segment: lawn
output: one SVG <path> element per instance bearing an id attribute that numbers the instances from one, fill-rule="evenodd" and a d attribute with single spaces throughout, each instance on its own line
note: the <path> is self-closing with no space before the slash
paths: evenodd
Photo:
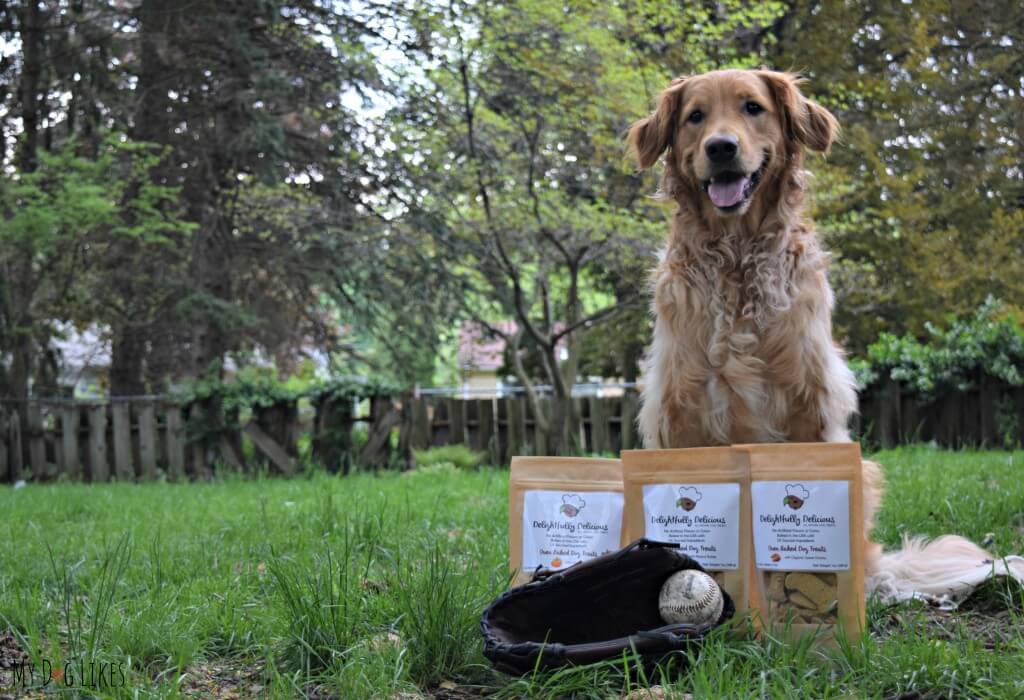
<path id="1" fill-rule="evenodd" d="M 657 683 L 697 697 L 754 697 L 1007 698 L 1024 696 L 1024 595 L 991 585 L 957 613 L 942 613 L 913 605 L 869 608 L 870 633 L 841 651 L 714 637 L 691 658 L 637 671 L 621 661 L 516 680 L 491 671 L 482 657 L 477 623 L 482 607 L 506 585 L 507 471 L 487 468 L 467 473 L 440 465 L 409 473 L 336 477 L 315 473 L 291 480 L 226 478 L 205 484 L 91 485 L 64 484 L 0 489 L 0 696 L 17 693 L 3 664 L 27 654 L 36 669 L 53 670 L 48 691 L 86 680 L 101 697 L 395 697 L 618 697 L 637 687 Z M 1024 452 L 943 452 L 921 447 L 879 453 L 890 483 L 877 536 L 891 546 L 904 534 L 962 533 L 979 541 L 991 534 L 997 554 L 1024 552 Z"/>

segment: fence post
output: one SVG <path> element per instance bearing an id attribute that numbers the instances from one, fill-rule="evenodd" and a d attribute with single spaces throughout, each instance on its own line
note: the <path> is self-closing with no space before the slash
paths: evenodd
<path id="1" fill-rule="evenodd" d="M 508 397 L 501 397 L 494 400 L 494 431 L 492 443 L 495 456 L 495 464 L 501 464 L 508 460 L 510 453 L 508 448 L 509 438 Z"/>
<path id="2" fill-rule="evenodd" d="M 147 401 L 138 408 L 137 416 L 139 443 L 140 469 L 140 479 L 145 480 L 151 480 L 155 478 L 156 472 L 156 444 L 155 411 L 152 401 Z"/>
<path id="3" fill-rule="evenodd" d="M 412 445 L 413 449 L 426 449 L 430 447 L 431 439 L 431 433 L 430 418 L 427 401 L 426 397 L 419 397 L 414 399 L 413 416 L 413 438 Z"/>
<path id="4" fill-rule="evenodd" d="M 989 447 L 1002 444 L 996 423 L 995 412 L 995 403 L 1000 395 L 989 376 L 984 376 L 981 381 L 979 391 L 979 447 Z"/>
<path id="5" fill-rule="evenodd" d="M 534 455 L 548 455 L 548 435 L 541 425 L 545 417 L 548 419 L 549 425 L 552 418 L 552 400 L 545 397 L 539 397 L 537 401 L 537 410 L 543 412 L 543 416 L 533 415 L 534 445 Z M 531 404 L 527 404 L 532 413 L 534 408 Z"/>
<path id="6" fill-rule="evenodd" d="M 45 440 L 40 403 L 36 401 L 29 401 L 27 405 L 27 419 L 30 465 L 33 478 L 37 481 L 43 480 L 47 475 Z"/>
<path id="7" fill-rule="evenodd" d="M 622 450 L 628 450 L 633 449 L 637 444 L 636 418 L 637 414 L 638 400 L 637 394 L 627 390 L 624 395 L 622 400 L 621 423 L 621 446 Z"/>
<path id="8" fill-rule="evenodd" d="M 1017 445 L 1024 445 L 1024 387 L 1018 387 L 1014 389 L 1014 403 L 1016 411 L 1017 426 L 1016 435 L 1016 439 Z"/>
<path id="9" fill-rule="evenodd" d="M 449 424 L 449 443 L 454 444 L 463 444 L 467 443 L 466 436 L 466 401 L 449 398 L 447 401 L 447 408 Z"/>
<path id="10" fill-rule="evenodd" d="M 207 438 L 205 434 L 195 435 L 195 426 L 204 424 L 209 425 L 212 419 L 209 413 L 209 405 L 211 401 L 207 400 L 203 406 L 197 400 L 188 407 L 188 423 L 193 435 L 186 434 L 186 442 L 191 458 L 191 468 L 193 476 L 197 479 L 209 479 L 212 475 L 206 452 Z"/>
<path id="11" fill-rule="evenodd" d="M 494 425 L 493 404 L 492 400 L 477 399 L 473 401 L 476 419 L 476 435 L 472 446 L 476 450 L 489 453 L 493 460 L 492 452 Z"/>
<path id="12" fill-rule="evenodd" d="M 430 447 L 447 445 L 451 443 L 451 434 L 450 429 L 451 421 L 448 412 L 449 405 L 447 401 L 442 398 L 438 398 L 430 404 L 431 410 L 429 411 L 430 421 Z"/>
<path id="13" fill-rule="evenodd" d="M 77 479 L 81 477 L 81 467 L 80 454 L 78 445 L 80 433 L 80 414 L 78 408 L 74 405 L 64 405 L 61 410 L 61 418 L 62 462 L 60 469 L 72 479 Z"/>
<path id="14" fill-rule="evenodd" d="M 133 481 L 135 476 L 132 453 L 130 414 L 130 405 L 123 401 L 113 401 L 111 407 L 113 430 L 115 474 L 119 481 Z"/>
<path id="15" fill-rule="evenodd" d="M 2 405 L 0 406 L 0 483 L 7 481 L 9 477 L 9 446 L 7 420 L 8 414 Z"/>
<path id="16" fill-rule="evenodd" d="M 944 446 L 952 448 L 956 448 L 962 446 L 962 441 L 960 437 L 961 431 L 960 408 L 963 397 L 960 393 L 948 393 L 943 398 L 943 405 L 941 416 L 944 426 L 942 433 L 944 440 Z"/>
<path id="17" fill-rule="evenodd" d="M 565 405 L 566 417 L 565 422 L 568 432 L 567 439 L 561 447 L 565 454 L 569 454 L 586 451 L 586 438 L 582 415 L 582 399 L 565 397 Z"/>
<path id="18" fill-rule="evenodd" d="M 880 397 L 879 406 L 878 436 L 881 447 L 888 448 L 895 446 L 897 437 L 900 433 L 899 429 L 900 421 L 900 388 L 899 383 L 891 379 L 887 379 Z"/>
<path id="19" fill-rule="evenodd" d="M 608 436 L 608 425 L 605 414 L 605 401 L 595 396 L 593 396 L 588 399 L 590 419 L 591 451 L 596 454 L 610 451 Z"/>
<path id="20" fill-rule="evenodd" d="M 24 456 L 23 445 L 21 435 L 21 418 L 17 410 L 13 410 L 10 415 L 9 429 L 10 461 L 9 465 L 11 480 L 16 481 L 22 479 L 24 475 Z"/>
<path id="21" fill-rule="evenodd" d="M 415 456 L 412 451 L 412 435 L 414 426 L 413 403 L 413 397 L 412 392 L 405 392 L 398 398 L 401 402 L 398 451 L 403 463 L 403 470 L 409 470 L 416 466 Z"/>
<path id="22" fill-rule="evenodd" d="M 525 425 L 524 406 L 520 397 L 511 396 L 505 399 L 507 412 L 507 456 L 509 460 L 521 452 L 525 442 Z"/>
<path id="23" fill-rule="evenodd" d="M 109 466 L 107 460 L 107 444 L 106 440 L 107 418 L 107 406 L 103 404 L 90 406 L 87 410 L 89 427 L 90 481 L 95 482 L 105 482 L 109 480 Z"/>
<path id="24" fill-rule="evenodd" d="M 168 461 L 168 478 L 174 481 L 185 480 L 185 440 L 182 409 L 179 405 L 169 404 L 166 408 L 165 436 Z"/>

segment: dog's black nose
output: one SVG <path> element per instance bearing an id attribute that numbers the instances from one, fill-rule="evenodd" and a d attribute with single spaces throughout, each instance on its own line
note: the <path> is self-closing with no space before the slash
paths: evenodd
<path id="1" fill-rule="evenodd" d="M 721 164 L 731 161 L 736 156 L 738 149 L 738 138 L 731 136 L 713 136 L 705 144 L 705 152 L 708 158 L 712 163 Z"/>

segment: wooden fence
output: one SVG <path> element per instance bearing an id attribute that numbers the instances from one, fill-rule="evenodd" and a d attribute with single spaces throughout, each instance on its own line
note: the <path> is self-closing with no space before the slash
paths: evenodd
<path id="1" fill-rule="evenodd" d="M 450 444 L 465 444 L 476 450 L 486 452 L 494 463 L 506 463 L 514 455 L 548 455 L 547 435 L 539 427 L 532 407 L 525 395 L 498 399 L 417 398 L 413 400 L 411 447 L 419 449 Z M 617 454 L 620 450 L 640 447 L 635 421 L 639 405 L 638 395 L 631 392 L 619 397 L 596 397 L 561 399 L 572 402 L 572 412 L 562 407 L 564 413 L 571 416 L 567 429 L 569 452 Z M 541 405 L 545 415 L 553 415 L 555 398 L 541 398 Z"/>
<path id="2" fill-rule="evenodd" d="M 310 437 L 310 456 L 346 471 L 354 462 L 374 466 L 389 457 L 391 431 L 401 426 L 399 406 L 388 397 L 368 400 L 368 410 L 361 414 L 352 407 L 341 411 L 338 427 L 324 424 L 327 419 L 340 415 L 327 402 L 316 406 L 311 418 L 301 415 L 295 401 L 284 401 L 256 408 L 247 417 L 197 402 L 187 406 L 159 397 L 126 399 L 103 402 L 38 399 L 25 402 L 0 402 L 0 482 L 28 479 L 47 481 L 63 478 L 100 482 L 115 479 L 121 481 L 154 479 L 161 476 L 171 480 L 208 479 L 218 464 L 243 473 L 263 469 L 290 476 L 300 468 L 300 442 Z M 343 448 L 350 443 L 353 426 L 366 423 L 366 440 L 354 457 Z"/>
<path id="3" fill-rule="evenodd" d="M 977 447 L 998 448 L 1019 445 L 1024 441 L 1024 387 L 1017 387 L 983 379 L 978 388 L 947 394 L 927 402 L 892 380 L 860 396 L 860 414 L 854 418 L 853 432 L 871 446 L 890 447 L 907 443 L 932 442 L 948 448 Z"/>
<path id="4" fill-rule="evenodd" d="M 103 403 L 37 400 L 19 403 L 0 402 L 0 483 L 26 479 L 48 481 L 61 478 L 89 480 L 208 479 L 216 466 L 246 472 L 262 469 L 287 475 L 296 472 L 305 456 L 336 472 L 352 468 L 409 467 L 414 449 L 460 443 L 486 453 L 493 463 L 504 464 L 515 454 L 549 454 L 547 441 L 525 396 L 496 399 L 414 398 L 408 394 L 402 397 L 371 397 L 362 401 L 305 405 L 287 400 L 255 409 L 248 415 L 213 413 L 209 405 L 183 406 L 162 398 L 118 400 Z M 871 446 L 887 447 L 908 442 L 933 441 L 947 447 L 983 446 L 1001 447 L 1024 436 L 1024 389 L 991 383 L 924 404 L 892 382 L 861 398 L 861 412 L 853 424 L 854 433 Z M 573 398 L 566 452 L 617 454 L 620 450 L 640 447 L 635 421 L 640 400 L 634 392 L 620 397 Z M 543 399 L 545 414 L 550 416 L 555 399 Z"/>

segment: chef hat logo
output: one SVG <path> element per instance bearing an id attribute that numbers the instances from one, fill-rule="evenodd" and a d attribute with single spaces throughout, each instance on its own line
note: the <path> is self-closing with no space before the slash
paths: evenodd
<path id="1" fill-rule="evenodd" d="M 801 484 L 786 484 L 786 492 L 788 496 L 795 496 L 802 500 L 806 501 L 810 495 L 808 490 Z"/>
<path id="2" fill-rule="evenodd" d="M 801 484 L 786 484 L 786 495 L 782 503 L 794 510 L 800 509 L 809 496 L 809 491 Z"/>
<path id="3" fill-rule="evenodd" d="M 702 493 L 696 487 L 684 487 L 678 488 L 679 497 L 676 502 L 676 506 L 688 512 L 694 509 L 702 497 Z"/>
<path id="4" fill-rule="evenodd" d="M 561 499 L 563 504 L 559 507 L 559 512 L 568 517 L 575 517 L 585 506 L 585 500 L 577 494 L 563 494 Z"/>
<path id="5" fill-rule="evenodd" d="M 680 498 L 687 498 L 695 502 L 699 502 L 702 498 L 702 494 L 696 487 L 681 487 L 678 489 Z"/>

